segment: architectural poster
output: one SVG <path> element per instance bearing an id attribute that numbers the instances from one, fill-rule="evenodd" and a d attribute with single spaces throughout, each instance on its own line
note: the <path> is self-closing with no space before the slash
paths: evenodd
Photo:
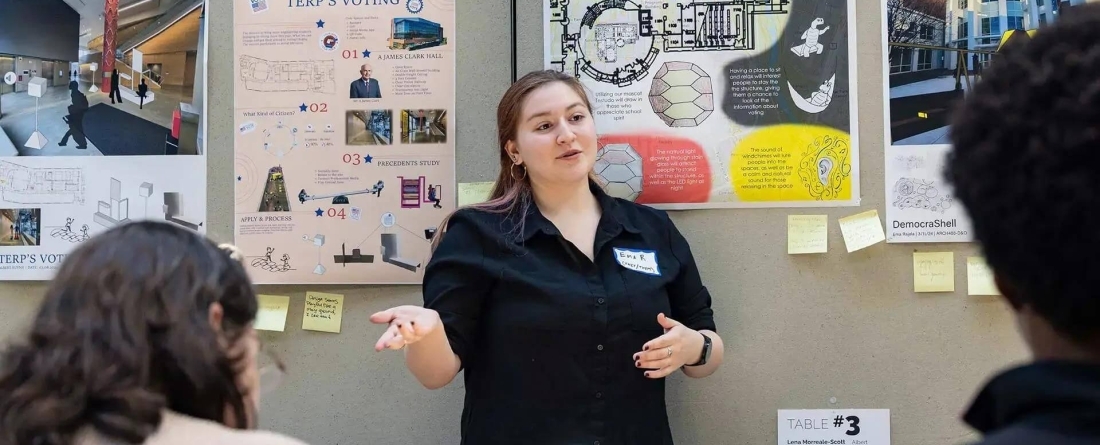
<path id="1" fill-rule="evenodd" d="M 6 3 L 0 25 L 0 257 L 0 280 L 49 280 L 55 275 L 64 258 L 82 243 L 104 231 L 132 221 L 149 220 L 164 221 L 205 234 L 207 178 L 204 107 L 206 69 L 205 0 L 186 0 L 162 7 L 155 4 L 120 9 L 118 0 L 84 3 L 38 0 Z"/>
<path id="2" fill-rule="evenodd" d="M 1001 37 L 1000 31 L 982 47 L 977 39 L 965 37 L 971 32 L 977 35 L 980 17 L 987 8 L 987 3 L 940 0 L 879 0 L 883 21 L 884 55 L 885 159 L 886 235 L 888 243 L 937 242 L 968 242 L 972 240 L 970 222 L 962 206 L 956 203 L 942 173 L 948 148 L 948 110 L 977 79 L 976 73 L 997 47 Z M 993 2 L 993 9 L 1004 7 L 998 2 Z"/>
<path id="3" fill-rule="evenodd" d="M 609 194 L 656 207 L 669 209 L 761 207 L 858 206 L 859 182 L 855 69 L 855 28 L 851 26 L 856 0 L 739 0 L 670 2 L 651 0 L 550 0 L 545 3 L 545 66 L 577 76 L 589 88 L 600 138 L 596 172 Z"/>
<path id="4" fill-rule="evenodd" d="M 235 241 L 245 254 L 247 269 L 257 283 L 418 284 L 430 251 L 430 241 L 443 217 L 455 207 L 453 111 L 455 104 L 455 0 L 252 0 L 234 3 L 235 61 Z"/>

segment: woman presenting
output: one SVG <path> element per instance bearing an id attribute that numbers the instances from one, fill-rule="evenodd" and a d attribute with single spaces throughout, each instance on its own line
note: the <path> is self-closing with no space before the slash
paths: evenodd
<path id="1" fill-rule="evenodd" d="M 530 73 L 511 86 L 500 101 L 497 114 L 501 169 L 488 202 L 456 211 L 441 224 L 423 280 L 424 306 L 398 306 L 372 315 L 371 321 L 389 326 L 376 343 L 376 350 L 405 348 L 406 366 L 426 388 L 443 388 L 463 369 L 466 394 L 461 424 L 463 444 L 544 444 L 640 445 L 673 443 L 665 407 L 664 378 L 679 369 L 692 378 L 711 375 L 723 361 L 723 342 L 715 332 L 710 293 L 702 283 L 687 241 L 664 212 L 604 194 L 592 174 L 598 148 L 591 106 L 581 84 L 573 77 L 552 70 Z"/>

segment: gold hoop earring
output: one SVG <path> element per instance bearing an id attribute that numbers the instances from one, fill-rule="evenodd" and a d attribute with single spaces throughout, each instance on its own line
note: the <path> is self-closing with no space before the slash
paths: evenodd
<path id="1" fill-rule="evenodd" d="M 510 168 L 510 175 L 514 180 L 518 181 L 522 181 L 526 179 L 527 174 L 527 170 L 525 166 L 520 164 L 513 164 Z M 518 179 L 514 173 L 514 167 L 515 167 L 518 166 L 522 167 L 523 175 L 523 176 L 519 178 Z"/>

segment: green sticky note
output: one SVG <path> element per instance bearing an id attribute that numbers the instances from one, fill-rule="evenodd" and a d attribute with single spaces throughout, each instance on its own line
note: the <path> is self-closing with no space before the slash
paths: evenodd
<path id="1" fill-rule="evenodd" d="M 458 183 L 458 207 L 481 203 L 487 201 L 495 182 L 472 182 L 470 183 Z"/>

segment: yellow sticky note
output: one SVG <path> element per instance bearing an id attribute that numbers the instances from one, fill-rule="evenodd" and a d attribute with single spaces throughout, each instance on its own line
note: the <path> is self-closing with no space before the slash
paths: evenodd
<path id="1" fill-rule="evenodd" d="M 967 278 L 968 295 L 1001 295 L 995 282 L 992 270 L 989 267 L 984 258 L 980 257 L 967 257 Z"/>
<path id="2" fill-rule="evenodd" d="M 303 317 L 302 329 L 335 333 L 339 333 L 341 329 L 342 310 L 344 299 L 344 295 L 315 292 L 307 292 Z"/>
<path id="3" fill-rule="evenodd" d="M 463 206 L 481 203 L 487 201 L 490 195 L 492 189 L 495 183 L 493 182 L 474 182 L 470 183 L 458 183 L 458 206 Z"/>
<path id="4" fill-rule="evenodd" d="M 798 254 L 821 253 L 827 252 L 828 227 L 828 220 L 827 215 L 788 215 L 788 254 Z"/>
<path id="5" fill-rule="evenodd" d="M 845 217 L 838 220 L 847 249 L 849 253 L 865 248 L 883 241 L 885 241 L 885 234 L 879 218 L 877 210 L 870 210 L 861 213 Z"/>
<path id="6" fill-rule="evenodd" d="M 258 330 L 277 331 L 284 331 L 289 305 L 290 296 L 264 295 L 260 294 L 258 298 L 259 307 L 254 325 L 254 328 Z"/>
<path id="7" fill-rule="evenodd" d="M 913 256 L 914 274 L 914 292 L 954 292 L 954 265 L 952 252 L 914 252 Z"/>

